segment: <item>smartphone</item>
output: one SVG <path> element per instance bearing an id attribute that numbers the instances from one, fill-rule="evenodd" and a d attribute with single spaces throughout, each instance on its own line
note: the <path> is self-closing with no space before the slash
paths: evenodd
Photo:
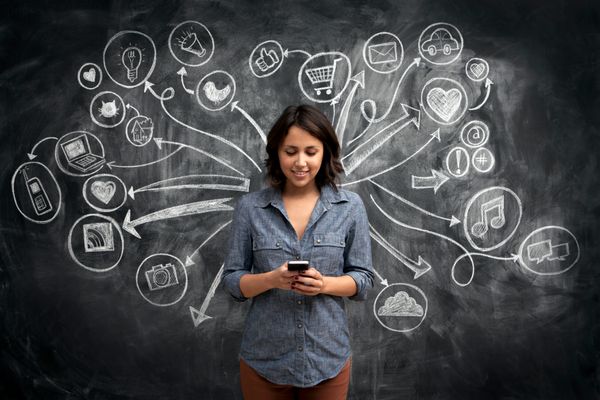
<path id="1" fill-rule="evenodd" d="M 289 261 L 288 264 L 288 270 L 291 271 L 304 271 L 308 269 L 309 267 L 309 262 L 307 261 L 299 261 L 293 260 L 295 261 Z"/>
<path id="2" fill-rule="evenodd" d="M 36 177 L 29 178 L 25 169 L 22 170 L 27 190 L 31 202 L 37 215 L 42 215 L 52 211 L 52 205 L 50 202 L 42 184 L 40 180 Z"/>

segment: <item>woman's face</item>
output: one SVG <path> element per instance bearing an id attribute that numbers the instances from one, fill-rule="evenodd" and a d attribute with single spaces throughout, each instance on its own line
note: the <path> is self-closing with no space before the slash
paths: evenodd
<path id="1" fill-rule="evenodd" d="M 285 189 L 300 189 L 316 187 L 315 179 L 320 169 L 323 158 L 324 146 L 321 141 L 303 129 L 295 125 L 290 127 L 279 148 L 278 153 L 280 167 L 286 178 Z"/>

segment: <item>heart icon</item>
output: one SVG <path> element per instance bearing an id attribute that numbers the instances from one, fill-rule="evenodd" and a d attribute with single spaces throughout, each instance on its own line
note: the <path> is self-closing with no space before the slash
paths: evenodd
<path id="1" fill-rule="evenodd" d="M 462 99 L 462 95 L 458 89 L 453 88 L 446 91 L 439 87 L 435 87 L 429 91 L 427 95 L 427 103 L 434 112 L 446 122 L 449 121 L 459 108 Z"/>
<path id="2" fill-rule="evenodd" d="M 91 191 L 94 196 L 105 204 L 109 203 L 113 197 L 116 191 L 116 186 L 114 182 L 110 181 L 94 181 L 91 186 Z"/>
<path id="3" fill-rule="evenodd" d="M 469 67 L 470 70 L 472 74 L 473 74 L 475 78 L 480 78 L 485 72 L 485 67 L 486 66 L 481 63 L 472 63 Z"/>
<path id="4" fill-rule="evenodd" d="M 90 68 L 89 70 L 84 72 L 83 74 L 83 78 L 87 81 L 91 82 L 95 82 L 96 78 L 96 71 L 94 68 Z"/>

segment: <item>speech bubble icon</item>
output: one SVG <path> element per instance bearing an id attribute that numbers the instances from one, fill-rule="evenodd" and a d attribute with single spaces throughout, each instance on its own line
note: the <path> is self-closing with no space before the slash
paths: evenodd
<path id="1" fill-rule="evenodd" d="M 527 254 L 530 261 L 535 261 L 539 264 L 540 263 L 551 256 L 552 256 L 552 249 L 551 240 L 546 240 L 534 243 L 527 246 Z"/>
<path id="2" fill-rule="evenodd" d="M 552 257 L 549 258 L 550 261 L 557 260 L 563 261 L 570 255 L 569 244 L 570 243 L 562 243 L 552 247 Z"/>

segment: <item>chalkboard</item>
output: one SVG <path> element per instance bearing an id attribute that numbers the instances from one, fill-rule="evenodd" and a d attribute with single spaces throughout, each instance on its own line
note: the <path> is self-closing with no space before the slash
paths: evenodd
<path id="1" fill-rule="evenodd" d="M 265 134 L 287 104 L 315 104 L 332 120 L 342 144 L 343 188 L 359 193 L 369 213 L 376 283 L 365 302 L 346 301 L 353 351 L 350 399 L 590 399 L 599 397 L 600 279 L 598 249 L 600 122 L 600 6 L 593 1 L 293 1 L 145 1 L 129 2 L 16 2 L 3 5 L 0 27 L 0 282 L 0 397 L 8 399 L 241 399 L 237 356 L 248 303 L 236 303 L 219 285 L 233 209 L 239 196 L 264 187 Z"/>

